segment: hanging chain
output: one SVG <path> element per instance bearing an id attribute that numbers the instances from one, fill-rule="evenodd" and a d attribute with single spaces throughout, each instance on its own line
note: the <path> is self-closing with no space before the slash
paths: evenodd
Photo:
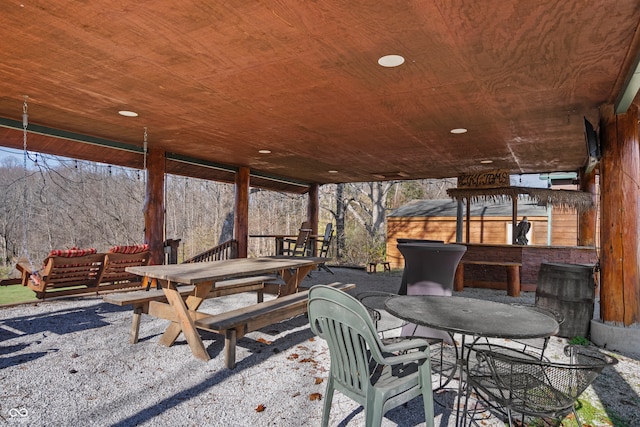
<path id="1" fill-rule="evenodd" d="M 148 140 L 147 127 L 144 127 L 143 149 L 143 175 L 144 181 L 143 181 L 146 187 L 147 179 L 147 158 L 148 144 Z"/>
<path id="2" fill-rule="evenodd" d="M 144 127 L 143 146 L 143 178 L 144 190 L 146 194 L 147 178 L 147 158 L 148 140 L 147 127 Z M 142 239 L 146 244 L 146 234 L 145 227 L 143 227 Z"/>
<path id="3" fill-rule="evenodd" d="M 147 136 L 147 127 L 144 127 L 144 131 L 143 150 L 143 170 L 147 171 L 146 170 L 147 150 L 147 143 L 148 145 Z"/>
<path id="4" fill-rule="evenodd" d="M 28 96 L 25 95 L 23 105 L 23 169 L 24 173 L 23 194 L 23 207 L 29 206 L 28 201 L 28 176 L 27 161 L 28 157 L 27 144 L 28 110 L 28 106 L 27 102 Z M 29 262 L 31 270 L 34 271 L 33 264 L 31 260 L 27 249 L 28 239 L 28 221 L 27 214 L 30 210 L 25 208 L 22 215 L 23 223 L 23 255 Z"/>

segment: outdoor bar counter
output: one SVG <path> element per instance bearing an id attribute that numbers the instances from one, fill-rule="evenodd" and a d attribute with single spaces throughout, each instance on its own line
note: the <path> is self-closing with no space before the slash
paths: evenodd
<path id="1" fill-rule="evenodd" d="M 458 243 L 467 246 L 467 250 L 462 258 L 462 261 L 515 262 L 522 264 L 520 271 L 520 286 L 522 291 L 535 291 L 539 271 L 541 263 L 558 263 L 595 265 L 597 261 L 596 249 L 592 247 L 564 246 L 520 245 L 502 245 L 490 244 Z M 466 265 L 464 269 L 464 287 L 477 287 L 499 289 L 506 289 L 506 276 L 505 269 L 497 266 L 485 265 Z"/>

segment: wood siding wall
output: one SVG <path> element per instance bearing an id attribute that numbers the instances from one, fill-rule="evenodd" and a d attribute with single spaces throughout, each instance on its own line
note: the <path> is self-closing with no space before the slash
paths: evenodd
<path id="1" fill-rule="evenodd" d="M 468 250 L 462 259 L 493 261 L 513 261 L 522 263 L 521 276 L 522 289 L 526 291 L 534 291 L 536 286 L 538 271 L 541 263 L 546 262 L 593 264 L 597 263 L 597 254 L 595 248 L 576 247 L 577 239 L 578 216 L 576 211 L 553 209 L 551 217 L 551 246 L 547 246 L 548 238 L 547 217 L 528 217 L 532 224 L 530 246 L 521 246 L 506 244 L 508 236 L 508 227 L 511 223 L 511 217 L 471 217 L 471 243 L 467 244 Z M 456 243 L 456 217 L 387 217 L 387 259 L 393 268 L 403 268 L 404 260 L 397 248 L 397 238 L 441 240 L 447 243 Z M 465 286 L 506 289 L 506 273 L 503 267 L 470 266 L 465 269 Z M 466 234 L 466 228 L 463 232 L 463 239 Z"/>
<path id="2" fill-rule="evenodd" d="M 404 260 L 397 248 L 397 238 L 404 238 L 441 240 L 447 243 L 456 243 L 456 217 L 387 217 L 387 231 L 386 254 L 392 268 L 403 268 Z M 502 245 L 507 243 L 508 235 L 508 228 L 512 220 L 511 215 L 501 217 L 471 217 L 470 239 L 472 243 L 493 244 Z M 530 244 L 536 244 L 547 245 L 547 217 L 529 217 L 532 227 Z M 463 232 L 463 236 L 466 235 L 466 227 Z M 573 233 L 577 236 L 577 230 Z"/>

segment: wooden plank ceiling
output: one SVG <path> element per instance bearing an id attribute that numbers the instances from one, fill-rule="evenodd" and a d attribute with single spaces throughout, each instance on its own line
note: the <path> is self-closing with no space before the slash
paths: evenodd
<path id="1" fill-rule="evenodd" d="M 302 187 L 269 178 L 277 177 L 303 184 L 450 177 L 499 167 L 515 173 L 574 171 L 584 165 L 587 158 L 583 132 L 583 115 L 597 125 L 599 105 L 615 102 L 636 62 L 639 42 L 640 3 L 636 0 L 583 1 L 459 0 L 389 1 L 339 0 L 255 2 L 251 1 L 159 0 L 151 1 L 99 0 L 11 0 L 0 3 L 0 119 L 0 145 L 22 149 L 22 114 L 24 95 L 28 96 L 29 123 L 44 131 L 28 135 L 28 146 L 33 150 L 142 168 L 143 133 L 147 127 L 149 148 L 164 148 L 171 158 L 169 169 L 175 173 L 230 180 L 236 167 L 250 167 L 260 185 L 298 192 Z M 76 135 L 122 144 L 128 151 L 74 141 Z M 403 55 L 405 63 L 395 68 L 380 67 L 377 58 L 389 54 Z M 119 109 L 138 112 L 136 119 L 119 116 Z M 465 127 L 469 132 L 457 136 L 449 131 Z M 61 131 L 63 139 L 45 134 Z M 223 165 L 219 168 L 203 168 L 201 164 Z"/>

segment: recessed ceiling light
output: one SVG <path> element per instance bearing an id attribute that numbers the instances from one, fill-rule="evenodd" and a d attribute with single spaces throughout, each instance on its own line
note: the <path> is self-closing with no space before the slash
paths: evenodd
<path id="1" fill-rule="evenodd" d="M 272 150 L 262 149 L 258 151 L 261 154 L 269 154 L 272 152 L 270 151 Z"/>
<path id="2" fill-rule="evenodd" d="M 491 160 L 481 160 L 480 163 L 483 164 L 490 164 L 494 162 Z"/>
<path id="3" fill-rule="evenodd" d="M 117 113 L 119 114 L 126 117 L 137 117 L 138 115 L 138 113 L 131 111 L 126 110 L 122 110 Z"/>
<path id="4" fill-rule="evenodd" d="M 336 170 L 329 170 L 328 173 L 332 174 L 336 174 L 339 172 Z"/>
<path id="5" fill-rule="evenodd" d="M 467 132 L 467 129 L 465 128 L 455 128 L 450 130 L 450 133 L 455 134 L 463 134 Z"/>
<path id="6" fill-rule="evenodd" d="M 403 56 L 397 55 L 385 55 L 387 56 L 383 56 L 378 60 L 378 64 L 384 67 L 396 67 L 403 64 L 405 60 Z"/>

